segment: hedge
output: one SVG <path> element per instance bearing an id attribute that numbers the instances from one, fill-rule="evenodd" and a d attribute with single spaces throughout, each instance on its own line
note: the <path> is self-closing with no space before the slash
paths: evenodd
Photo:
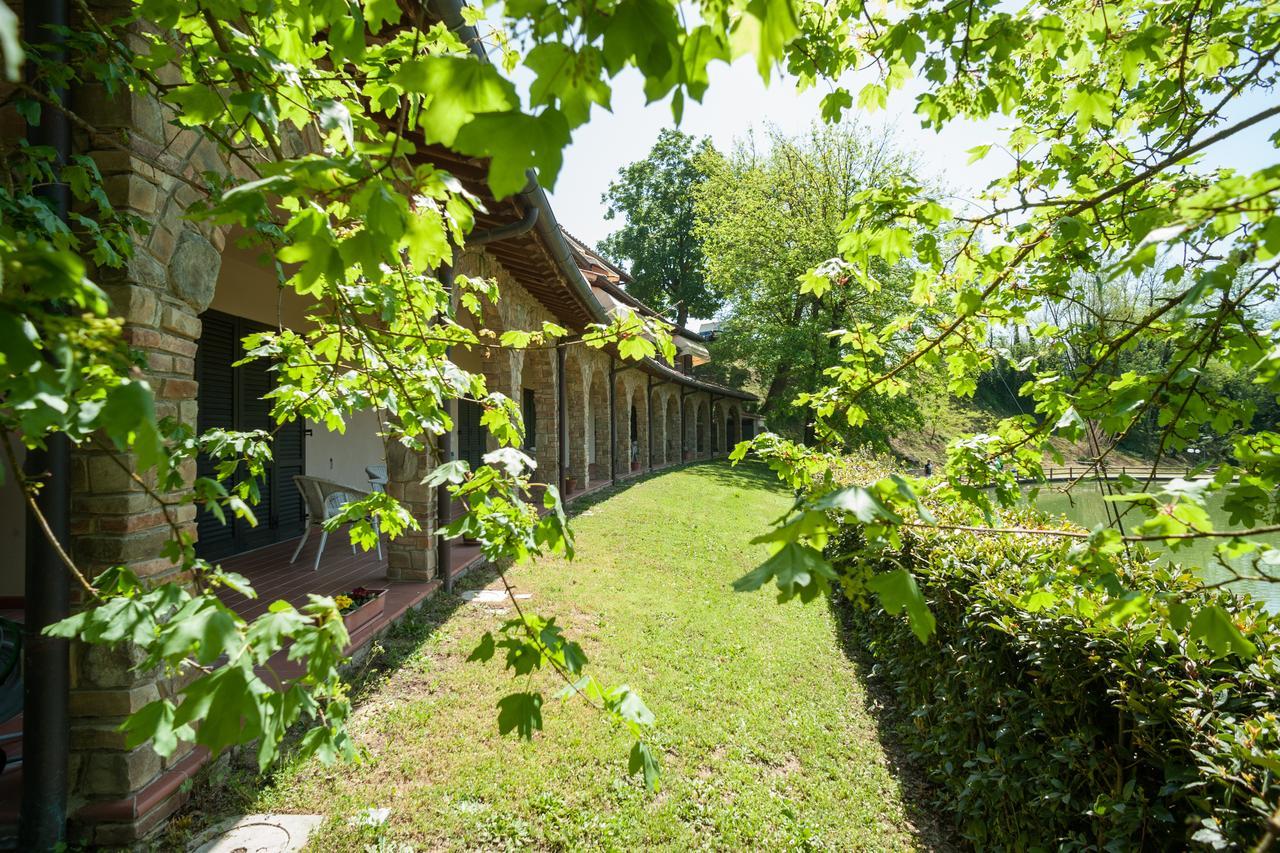
<path id="1" fill-rule="evenodd" d="M 1173 592 L 1224 605 L 1260 652 L 1254 659 L 1217 658 L 1156 618 L 1130 614 L 1103 590 L 1084 590 L 1070 578 L 1048 580 L 1061 548 L 1048 538 L 906 530 L 899 550 L 869 556 L 853 530 L 829 545 L 836 563 L 873 560 L 876 569 L 905 565 L 912 570 L 938 622 L 934 641 L 918 642 L 903 619 L 873 605 L 846 604 L 853 638 L 866 648 L 874 663 L 873 674 L 896 694 L 901 737 L 961 834 L 981 850 L 1250 848 L 1263 835 L 1280 795 L 1280 617 L 1231 592 L 1200 590 L 1192 577 L 1152 560 L 1136 561 L 1121 580 L 1126 588 L 1150 595 Z M 1098 616 L 1111 605 L 1114 619 Z"/>

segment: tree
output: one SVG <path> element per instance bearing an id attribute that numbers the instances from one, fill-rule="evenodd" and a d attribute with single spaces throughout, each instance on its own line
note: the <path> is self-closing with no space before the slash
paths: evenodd
<path id="1" fill-rule="evenodd" d="M 738 144 L 728 157 L 709 151 L 700 158 L 708 178 L 696 189 L 697 234 L 703 245 L 710 277 L 721 284 L 726 296 L 727 316 L 712 346 L 717 364 L 746 368 L 763 394 L 761 410 L 771 427 L 799 437 L 812 416 L 800 395 L 817 391 L 828 381 L 824 372 L 840 363 L 840 348 L 831 333 L 861 322 L 880 328 L 907 306 L 911 278 L 901 269 L 880 268 L 880 289 L 836 288 L 817 294 L 798 285 L 810 270 L 838 255 L 845 224 L 859 193 L 913 167 L 909 156 L 895 148 L 889 135 L 848 120 L 834 126 L 814 126 L 801 136 L 789 136 L 774 126 L 766 130 L 763 149 L 754 137 Z M 915 413 L 907 397 L 877 410 L 876 416 L 853 437 L 859 441 L 883 442 L 892 429 L 912 423 Z"/>
<path id="2" fill-rule="evenodd" d="M 626 224 L 600 242 L 599 249 L 607 258 L 630 261 L 629 271 L 633 280 L 628 288 L 635 296 L 664 312 L 673 313 L 676 323 L 684 328 L 690 316 L 711 317 L 722 307 L 722 296 L 717 282 L 707 276 L 702 248 L 694 230 L 694 195 L 706 178 L 698 161 L 714 150 L 707 138 L 700 141 L 675 129 L 663 129 L 646 158 L 624 167 L 601 200 L 606 204 L 606 219 L 622 216 Z"/>
<path id="3" fill-rule="evenodd" d="M 904 523 L 1002 535 L 1001 514 L 1022 500 L 1021 482 L 1043 480 L 1045 459 L 1058 457 L 1052 439 L 1090 442 L 1089 473 L 1106 478 L 1108 460 L 1120 441 L 1154 417 L 1152 476 L 1117 480 L 1108 500 L 1131 509 L 1126 520 L 1085 533 L 1060 528 L 1045 534 L 1079 542 L 1066 552 L 1073 577 L 1146 615 L 1162 617 L 1179 642 L 1195 642 L 1205 658 L 1257 654 L 1220 603 L 1124 586 L 1125 564 L 1135 543 L 1160 542 L 1173 547 L 1207 537 L 1224 557 L 1254 555 L 1251 577 L 1273 581 L 1278 550 L 1259 537 L 1280 531 L 1272 512 L 1280 489 L 1280 434 L 1251 427 L 1254 403 L 1205 378 L 1218 369 L 1249 376 L 1273 399 L 1280 390 L 1280 329 L 1259 309 L 1280 297 L 1280 164 L 1264 144 L 1258 166 L 1206 165 L 1207 153 L 1225 163 L 1244 134 L 1273 126 L 1280 111 L 1272 93 L 1280 78 L 1280 20 L 1254 2 L 1147 2 L 1032 4 L 1012 12 L 995 3 L 914 1 L 890 15 L 869 10 L 855 37 L 836 56 L 806 49 L 791 66 L 820 76 L 860 61 L 881 71 L 858 95 L 859 106 L 875 109 L 910 78 L 925 81 L 915 110 L 925 128 L 1000 115 L 1013 120 L 1007 138 L 974 147 L 970 158 L 1002 157 L 1010 169 L 973 203 L 959 202 L 901 175 L 860 192 L 845 223 L 837 258 L 805 283 L 820 289 L 880 288 L 880 265 L 906 261 L 913 270 L 912 306 L 881 329 L 841 336 L 841 365 L 810 401 L 818 424 L 818 453 L 767 436 L 759 446 L 805 498 L 770 536 L 788 557 L 762 566 L 747 585 L 776 578 L 787 596 L 813 598 L 837 581 L 855 598 L 875 589 L 891 611 L 905 610 L 922 639 L 932 634 L 932 620 L 909 576 L 839 578 L 820 552 L 834 530 L 851 525 L 863 535 L 869 552 L 895 542 Z M 1030 329 L 1032 354 L 1013 365 L 1032 374 L 1020 390 L 1035 408 L 952 444 L 941 483 L 893 478 L 838 488 L 825 449 L 835 449 L 846 424 L 864 421 L 886 400 L 912 392 L 911 371 L 923 365 L 946 371 L 951 392 L 970 396 L 980 374 L 1009 356 L 989 335 L 994 326 Z M 1138 280 L 1161 268 L 1164 288 L 1120 323 L 1060 325 L 1040 318 L 1046 305 L 1097 305 L 1097 282 L 1128 276 Z M 1231 460 L 1214 471 L 1158 486 L 1153 477 L 1161 456 L 1204 440 L 1205 431 L 1228 438 Z M 1212 495 L 1222 498 L 1232 520 L 1217 529 L 1205 506 Z M 853 96 L 838 88 L 823 101 L 831 115 L 853 106 Z M 1141 346 L 1160 352 L 1160 359 L 1126 365 L 1118 356 Z M 945 510 L 945 523 L 918 500 L 921 487 Z M 806 37 L 822 23 L 805 18 Z"/>

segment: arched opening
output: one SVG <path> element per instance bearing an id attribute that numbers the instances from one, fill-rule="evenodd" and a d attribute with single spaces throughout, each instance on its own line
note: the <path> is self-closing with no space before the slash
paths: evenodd
<path id="1" fill-rule="evenodd" d="M 586 427 L 587 473 L 587 484 L 610 479 L 609 466 L 611 462 L 609 419 L 608 379 L 603 370 L 598 369 L 589 372 L 589 385 L 587 395 Z"/>
<path id="2" fill-rule="evenodd" d="M 633 466 L 637 464 L 641 461 L 640 437 L 638 413 L 638 409 L 633 400 L 630 406 L 629 429 L 630 454 L 629 459 Z"/>
<path id="3" fill-rule="evenodd" d="M 739 406 L 735 404 L 729 407 L 726 434 L 728 440 L 726 450 L 731 452 L 737 444 L 742 440 L 742 426 L 741 411 Z"/>
<path id="4" fill-rule="evenodd" d="M 695 436 L 696 440 L 696 454 L 701 456 L 708 451 L 708 408 L 705 400 L 699 399 L 695 401 L 696 411 Z"/>
<path id="5" fill-rule="evenodd" d="M 647 449 L 650 457 L 648 466 L 655 468 L 665 464 L 668 460 L 666 447 L 667 441 L 667 429 L 665 416 L 664 391 L 663 387 L 656 387 L 650 392 L 648 401 L 652 415 L 650 422 L 651 436 Z"/>
<path id="6" fill-rule="evenodd" d="M 647 444 L 648 434 L 646 395 L 644 379 L 633 370 L 616 377 L 615 383 L 617 475 L 641 469 L 647 460 L 648 454 Z"/>
<path id="7" fill-rule="evenodd" d="M 666 437 L 665 454 L 665 463 L 673 464 L 681 460 L 679 407 L 678 398 L 679 391 L 675 389 L 667 397 L 665 409 L 665 433 Z"/>

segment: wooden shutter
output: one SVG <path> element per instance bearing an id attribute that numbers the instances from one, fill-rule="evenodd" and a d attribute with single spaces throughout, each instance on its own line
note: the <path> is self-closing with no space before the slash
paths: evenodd
<path id="1" fill-rule="evenodd" d="M 485 430 L 481 423 L 482 408 L 479 404 L 469 400 L 459 400 L 457 417 L 458 451 L 459 459 L 467 461 L 472 471 L 483 464 L 482 457 L 486 451 Z"/>
<path id="2" fill-rule="evenodd" d="M 196 376 L 198 383 L 198 430 L 221 428 L 240 431 L 276 429 L 270 414 L 272 402 L 264 397 L 274 386 L 274 377 L 267 359 L 259 359 L 237 367 L 231 366 L 244 357 L 243 336 L 268 328 L 261 324 L 211 310 L 202 315 L 203 327 L 196 358 Z M 254 508 L 257 527 L 237 518 L 224 526 L 210 512 L 201 512 L 197 520 L 199 535 L 198 552 L 205 558 L 223 557 L 301 535 L 305 518 L 304 505 L 291 478 L 305 471 L 305 425 L 299 421 L 277 428 L 272 441 L 273 459 L 260 486 L 261 500 Z M 199 476 L 214 476 L 213 463 L 202 455 L 196 464 Z"/>
<path id="3" fill-rule="evenodd" d="M 198 405 L 197 428 L 200 434 L 214 428 L 235 429 L 235 392 L 232 366 L 238 347 L 233 318 L 214 312 L 209 312 L 202 316 L 203 325 L 195 360 L 195 377 L 198 384 Z M 198 551 L 203 557 L 214 558 L 235 553 L 234 526 L 220 522 L 211 512 L 201 509 L 197 517 Z M 197 474 L 201 477 L 215 477 L 214 464 L 202 453 L 197 460 Z"/>

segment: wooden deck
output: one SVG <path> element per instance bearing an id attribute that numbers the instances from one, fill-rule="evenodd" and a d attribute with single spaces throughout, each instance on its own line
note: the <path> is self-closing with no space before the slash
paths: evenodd
<path id="1" fill-rule="evenodd" d="M 441 579 L 408 583 L 388 583 L 385 540 L 381 560 L 376 551 L 352 553 L 345 531 L 331 536 L 317 572 L 312 569 L 320 536 L 313 534 L 293 565 L 289 561 L 298 539 L 282 542 L 219 561 L 224 569 L 246 576 L 258 594 L 258 599 L 249 599 L 230 590 L 223 590 L 219 597 L 248 621 L 263 613 L 272 602 L 283 599 L 298 607 L 307 603 L 309 593 L 336 595 L 359 586 L 387 589 L 384 614 L 353 632 L 347 654 L 358 652 L 416 606 L 436 592 L 442 584 Z M 208 757 L 202 748 L 125 801 L 96 802 L 82 808 L 75 817 L 82 820 L 106 819 L 97 815 L 111 813 L 111 820 L 119 819 L 115 812 L 133 812 L 139 805 L 171 797 Z M 22 790 L 22 768 L 20 762 L 0 774 L 0 831 L 0 838 L 17 826 Z M 451 550 L 450 574 L 455 577 L 482 561 L 479 547 L 455 543 Z M 272 658 L 268 665 L 283 679 L 301 674 L 302 664 L 288 661 L 284 650 Z M 0 735 L 22 732 L 21 713 L 0 726 Z M 22 757 L 22 740 L 16 739 L 3 744 L 11 761 Z M 6 607 L 4 615 L 21 620 L 22 610 Z M 258 674 L 266 679 L 268 670 L 260 668 Z"/>
<path id="2" fill-rule="evenodd" d="M 380 559 L 376 550 L 365 552 L 357 548 L 354 554 L 344 531 L 331 536 L 317 570 L 311 570 L 320 536 L 313 534 L 294 563 L 288 562 L 298 541 L 293 539 L 222 560 L 222 568 L 245 576 L 259 596 L 251 600 L 227 588 L 218 594 L 224 603 L 249 621 L 264 613 L 272 602 L 283 599 L 296 607 L 306 605 L 310 594 L 334 596 L 361 587 L 387 589 L 383 614 L 353 632 L 347 654 L 353 654 L 442 587 L 441 578 L 418 582 L 389 582 L 387 576 L 386 545 L 383 541 L 383 555 Z M 479 547 L 455 543 L 450 552 L 450 574 L 456 576 L 479 561 L 481 556 Z M 301 663 L 287 661 L 285 652 L 280 652 L 269 662 L 271 669 L 282 677 L 290 677 L 302 671 Z"/>

